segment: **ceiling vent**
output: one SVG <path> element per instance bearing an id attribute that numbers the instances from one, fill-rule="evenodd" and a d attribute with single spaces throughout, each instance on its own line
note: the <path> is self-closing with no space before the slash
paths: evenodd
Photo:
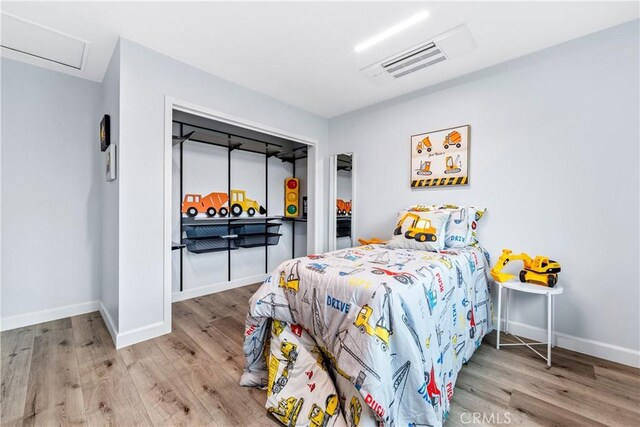
<path id="1" fill-rule="evenodd" d="M 89 43 L 80 39 L 3 12 L 1 18 L 1 34 L 0 45 L 4 49 L 75 69 L 82 70 L 85 66 Z"/>
<path id="2" fill-rule="evenodd" d="M 363 69 L 360 72 L 377 84 L 382 84 L 400 78 L 415 72 L 473 51 L 477 46 L 467 26 L 463 24 L 426 42 L 420 44 Z"/>

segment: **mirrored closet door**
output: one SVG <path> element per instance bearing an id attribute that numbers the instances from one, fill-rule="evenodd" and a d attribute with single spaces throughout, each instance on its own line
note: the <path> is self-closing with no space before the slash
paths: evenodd
<path id="1" fill-rule="evenodd" d="M 343 153 L 332 156 L 331 161 L 330 187 L 332 210 L 331 208 L 329 234 L 329 250 L 337 250 L 352 247 L 355 245 L 353 221 L 354 203 L 354 182 L 353 178 L 354 158 L 353 153 Z"/>

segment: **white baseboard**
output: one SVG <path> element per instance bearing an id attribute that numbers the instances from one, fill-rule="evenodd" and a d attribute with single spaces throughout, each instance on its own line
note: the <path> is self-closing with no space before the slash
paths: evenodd
<path id="1" fill-rule="evenodd" d="M 188 289 L 181 292 L 173 292 L 172 297 L 172 302 L 176 302 L 194 298 L 240 287 L 264 281 L 268 275 L 266 274 L 262 274 L 253 276 L 240 279 L 203 286 L 192 289 Z"/>
<path id="2" fill-rule="evenodd" d="M 100 312 L 104 320 L 116 348 L 119 349 L 150 339 L 163 335 L 167 333 L 171 332 L 170 326 L 168 326 L 163 322 L 159 322 L 125 332 L 119 333 L 111 316 L 105 306 L 100 301 Z"/>
<path id="3" fill-rule="evenodd" d="M 616 362 L 630 366 L 640 368 L 640 351 L 635 350 L 602 342 L 578 337 L 562 333 L 556 332 L 555 335 L 556 338 L 555 345 L 559 347 L 596 357 Z M 509 320 L 509 333 L 537 341 L 546 342 L 547 338 L 547 330 L 518 322 Z M 497 329 L 497 324 L 494 318 L 494 329 Z M 503 320 L 501 331 L 504 324 Z"/>
<path id="4" fill-rule="evenodd" d="M 114 322 L 108 311 L 101 301 L 99 303 L 99 310 L 102 317 L 105 323 L 114 344 L 115 345 L 117 341 L 117 336 L 118 332 Z"/>
<path id="5" fill-rule="evenodd" d="M 64 318 L 93 312 L 99 310 L 99 300 L 76 304 L 45 310 L 27 313 L 13 316 L 5 317 L 0 320 L 0 330 L 4 331 L 32 325 Z"/>
<path id="6" fill-rule="evenodd" d="M 171 332 L 171 325 L 164 322 L 158 322 L 145 326 L 124 332 L 118 333 L 116 336 L 115 345 L 117 349 L 119 349 L 144 341 L 166 334 Z"/>

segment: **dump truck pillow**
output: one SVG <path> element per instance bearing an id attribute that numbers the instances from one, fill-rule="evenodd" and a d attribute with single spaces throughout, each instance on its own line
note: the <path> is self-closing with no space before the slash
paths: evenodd
<path id="1" fill-rule="evenodd" d="M 276 418 L 287 426 L 346 426 L 339 396 L 329 374 L 327 375 L 327 366 L 322 352 L 308 332 L 300 326 L 273 320 L 268 365 L 268 376 L 266 409 Z"/>
<path id="2" fill-rule="evenodd" d="M 478 243 L 477 234 L 477 224 L 486 212 L 486 208 L 482 208 L 459 206 L 451 204 L 443 205 L 418 205 L 412 206 L 407 210 L 412 211 L 423 212 L 427 211 L 432 212 L 449 212 L 450 216 L 446 225 L 445 236 L 445 248 L 455 248 L 464 247 L 473 244 Z"/>
<path id="3" fill-rule="evenodd" d="M 398 220 L 391 239 L 387 244 L 389 246 L 399 248 L 429 251 L 439 251 L 445 249 L 445 235 L 446 225 L 451 213 L 444 211 L 404 211 L 399 213 Z"/>

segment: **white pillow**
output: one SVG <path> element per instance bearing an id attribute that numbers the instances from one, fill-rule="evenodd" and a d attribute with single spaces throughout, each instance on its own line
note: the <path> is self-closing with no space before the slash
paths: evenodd
<path id="1" fill-rule="evenodd" d="M 446 226 L 445 237 L 445 246 L 449 248 L 465 247 L 473 243 L 472 228 L 472 224 L 475 218 L 476 212 L 474 207 L 458 207 L 454 208 L 450 208 L 441 208 L 442 211 L 450 212 L 450 216 Z"/>
<path id="2" fill-rule="evenodd" d="M 393 232 L 393 236 L 387 244 L 391 247 L 429 251 L 439 251 L 444 249 L 445 245 L 445 235 L 446 225 L 451 213 L 444 211 L 427 211 L 415 212 L 403 211 L 399 213 L 397 224 Z"/>

